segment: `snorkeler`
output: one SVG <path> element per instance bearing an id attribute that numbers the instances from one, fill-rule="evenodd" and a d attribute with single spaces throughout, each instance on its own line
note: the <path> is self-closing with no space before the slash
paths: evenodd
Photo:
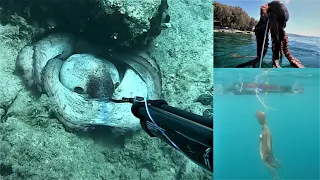
<path id="1" fill-rule="evenodd" d="M 139 119 L 143 130 L 151 137 L 157 137 L 174 148 L 181 152 L 192 161 L 204 169 L 212 173 L 213 171 L 213 119 L 197 115 L 168 105 L 166 101 L 162 100 L 147 100 L 141 97 L 136 97 L 134 98 L 122 98 L 122 100 L 109 99 L 112 101 L 118 103 L 132 103 L 131 111 Z"/>
<path id="2" fill-rule="evenodd" d="M 234 82 L 231 87 L 227 88 L 224 92 L 224 93 L 228 93 L 230 92 L 236 95 L 256 95 L 257 93 L 279 93 L 300 94 L 304 92 L 304 88 L 297 86 L 298 85 L 288 86 L 272 85 L 264 83 L 256 83 L 238 82 Z"/>
<path id="3" fill-rule="evenodd" d="M 273 179 L 279 179 L 279 177 L 276 171 L 276 169 L 282 166 L 280 162 L 274 157 L 272 146 L 272 138 L 271 133 L 268 126 L 266 117 L 265 112 L 259 111 L 256 113 L 256 117 L 259 123 L 262 127 L 262 132 L 260 135 L 260 154 L 261 158 L 269 169 L 272 175 Z"/>

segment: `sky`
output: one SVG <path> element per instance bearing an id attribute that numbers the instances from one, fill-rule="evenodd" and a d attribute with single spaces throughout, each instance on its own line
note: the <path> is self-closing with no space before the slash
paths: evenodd
<path id="1" fill-rule="evenodd" d="M 290 15 L 285 30 L 288 33 L 310 36 L 316 36 L 320 37 L 320 0 L 281 0 L 286 6 L 288 10 Z M 217 0 L 217 2 L 231 6 L 240 6 L 243 10 L 247 12 L 249 16 L 259 20 L 260 12 L 260 6 L 272 1 L 270 0 Z"/>

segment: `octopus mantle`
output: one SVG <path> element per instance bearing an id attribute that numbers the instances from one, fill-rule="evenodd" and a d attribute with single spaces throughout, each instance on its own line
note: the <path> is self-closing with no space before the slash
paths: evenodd
<path id="1" fill-rule="evenodd" d="M 88 49 L 84 50 L 78 48 L 80 43 L 71 34 L 60 34 L 53 34 L 39 41 L 33 45 L 27 45 L 20 51 L 17 57 L 16 66 L 21 72 L 22 78 L 28 87 L 35 87 L 42 93 L 46 93 L 56 105 L 54 109 L 56 115 L 61 122 L 66 126 L 73 129 L 85 129 L 99 125 L 103 125 L 121 129 L 122 130 L 136 130 L 140 129 L 140 121 L 131 112 L 131 104 L 109 102 L 109 98 L 120 99 L 123 97 L 146 96 L 147 94 L 150 99 L 156 99 L 160 98 L 161 92 L 161 77 L 159 68 L 156 62 L 146 53 L 114 54 L 107 59 L 96 56 L 91 53 L 88 53 Z"/>

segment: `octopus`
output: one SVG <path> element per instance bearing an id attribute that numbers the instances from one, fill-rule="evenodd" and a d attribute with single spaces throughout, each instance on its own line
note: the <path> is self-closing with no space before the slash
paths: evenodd
<path id="1" fill-rule="evenodd" d="M 251 66 L 255 68 L 257 63 L 262 59 L 264 58 L 267 52 L 269 43 L 268 44 L 269 39 L 268 35 L 270 30 L 272 42 L 272 60 L 273 68 L 281 68 L 280 64 L 280 60 L 284 54 L 290 63 L 290 65 L 296 68 L 304 68 L 301 62 L 292 55 L 289 50 L 289 43 L 288 36 L 285 31 L 286 24 L 289 19 L 289 13 L 286 7 L 282 2 L 278 1 L 273 1 L 260 7 L 260 17 L 259 21 L 255 27 L 254 33 L 255 32 L 257 48 L 256 57 L 252 60 L 246 62 L 236 66 L 237 68 L 241 68 Z"/>
<path id="2" fill-rule="evenodd" d="M 140 122 L 131 112 L 131 104 L 117 103 L 112 102 L 110 99 L 121 99 L 125 97 L 143 96 L 147 95 L 149 99 L 160 99 L 162 86 L 160 69 L 158 65 L 148 52 L 143 51 L 118 53 L 114 52 L 106 53 L 106 50 L 92 45 L 68 33 L 54 33 L 36 42 L 21 49 L 16 60 L 16 66 L 23 81 L 28 89 L 34 89 L 41 94 L 46 94 L 53 105 L 52 110 L 60 121 L 64 124 L 67 129 L 76 130 L 87 130 L 99 126 L 107 126 L 123 132 L 141 129 Z"/>
<path id="3" fill-rule="evenodd" d="M 260 135 L 260 155 L 265 164 L 268 168 L 271 174 L 273 179 L 279 179 L 276 169 L 282 166 L 280 162 L 274 156 L 272 146 L 272 138 L 270 130 L 267 124 L 267 120 L 266 117 L 265 112 L 259 111 L 256 113 L 256 117 L 259 123 L 262 127 L 262 132 Z"/>

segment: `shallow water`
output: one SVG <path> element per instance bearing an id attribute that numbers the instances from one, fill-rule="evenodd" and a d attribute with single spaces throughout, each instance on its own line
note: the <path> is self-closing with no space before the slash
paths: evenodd
<path id="1" fill-rule="evenodd" d="M 319 91 L 320 89 L 319 84 L 320 76 L 319 69 L 272 69 L 268 71 L 265 69 L 237 69 L 221 68 L 214 70 L 215 79 L 214 84 L 215 91 L 214 100 L 214 116 L 215 130 L 214 141 L 215 152 L 214 157 L 215 171 L 215 179 L 271 179 L 271 175 L 268 169 L 260 158 L 259 149 L 259 136 L 261 132 L 261 127 L 255 117 L 255 113 L 259 110 L 266 112 L 269 127 L 272 134 L 274 156 L 283 164 L 285 168 L 278 168 L 278 176 L 283 179 L 319 179 L 319 140 L 319 118 L 319 102 L 320 98 Z M 256 95 L 246 95 L 238 96 L 231 94 L 223 94 L 219 93 L 224 88 L 229 86 L 234 82 L 253 82 L 267 83 L 273 85 L 296 85 L 304 88 L 304 94 L 260 94 L 259 96 L 266 105 L 277 110 L 268 109 L 267 112 L 264 107 Z"/>
<path id="2" fill-rule="evenodd" d="M 231 56 L 234 54 L 241 56 L 256 56 L 256 42 L 255 35 L 251 34 L 240 34 L 230 33 L 214 32 L 214 62 L 215 68 L 228 67 L 230 68 L 247 61 L 253 58 L 235 58 Z M 293 56 L 299 60 L 306 67 L 311 67 L 316 68 L 320 67 L 320 37 L 313 37 L 296 35 L 292 34 L 288 34 L 289 38 L 289 49 Z M 272 61 L 271 38 L 269 35 L 269 48 L 267 53 L 264 59 L 263 67 L 272 67 Z M 283 67 L 291 67 L 288 60 L 284 56 L 280 65 Z"/>

